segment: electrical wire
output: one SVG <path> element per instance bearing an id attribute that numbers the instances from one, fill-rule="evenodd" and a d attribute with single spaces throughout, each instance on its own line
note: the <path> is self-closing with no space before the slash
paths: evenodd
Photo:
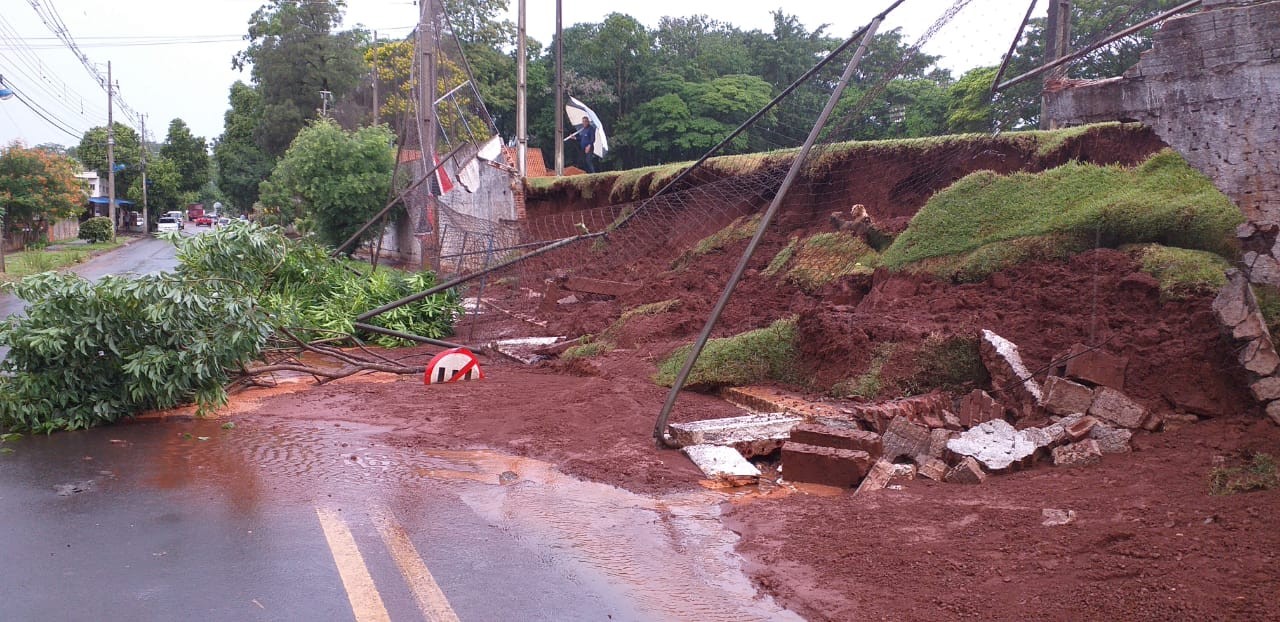
<path id="1" fill-rule="evenodd" d="M 14 92 L 15 98 L 35 114 L 47 122 L 56 129 L 78 140 L 83 137 L 83 132 L 78 133 L 72 129 L 70 125 L 58 119 L 38 105 L 33 105 L 21 92 L 10 83 L 6 82 L 7 87 Z"/>

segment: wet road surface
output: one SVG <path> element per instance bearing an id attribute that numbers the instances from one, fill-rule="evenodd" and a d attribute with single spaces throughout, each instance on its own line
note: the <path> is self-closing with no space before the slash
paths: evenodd
<path id="1" fill-rule="evenodd" d="M 4 443 L 0 459 L 0 556 L 7 576 L 0 585 L 5 620 L 706 620 L 799 620 L 755 592 L 731 549 L 737 538 L 717 521 L 721 493 L 701 491 L 654 498 L 569 478 L 536 461 L 484 452 L 427 452 L 386 446 L 384 430 L 347 424 L 231 419 L 135 423 Z"/>

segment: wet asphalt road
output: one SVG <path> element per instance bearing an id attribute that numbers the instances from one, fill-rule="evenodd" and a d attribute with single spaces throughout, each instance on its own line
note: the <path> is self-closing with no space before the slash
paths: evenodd
<path id="1" fill-rule="evenodd" d="M 0 584 L 0 620 L 428 620 L 535 621 L 644 620 L 799 620 L 756 594 L 731 551 L 736 537 L 718 525 L 715 493 L 701 492 L 657 500 L 568 478 L 537 462 L 482 452 L 421 452 L 388 447 L 356 423 L 263 422 L 248 417 L 228 430 L 222 420 L 152 421 L 8 442 L 0 456 L 0 558 L 5 572 Z"/>

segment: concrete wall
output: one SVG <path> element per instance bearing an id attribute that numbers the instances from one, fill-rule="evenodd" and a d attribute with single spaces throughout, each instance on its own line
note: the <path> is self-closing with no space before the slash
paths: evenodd
<path id="1" fill-rule="evenodd" d="M 1167 20 L 1155 36 L 1152 48 L 1124 76 L 1101 81 L 1068 81 L 1046 93 L 1046 116 L 1058 125 L 1114 120 L 1137 120 L 1149 125 L 1167 143 L 1179 151 L 1193 167 L 1209 176 L 1218 188 L 1234 200 L 1250 222 L 1238 231 L 1248 251 L 1245 259 L 1252 281 L 1280 286 L 1280 244 L 1276 243 L 1280 228 L 1280 1 L 1205 0 L 1201 12 Z"/>

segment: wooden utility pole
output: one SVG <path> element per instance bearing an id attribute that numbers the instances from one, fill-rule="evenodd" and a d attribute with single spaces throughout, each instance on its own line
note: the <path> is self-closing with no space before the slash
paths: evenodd
<path id="1" fill-rule="evenodd" d="M 564 101 L 563 64 L 562 0 L 556 0 L 555 71 L 556 106 L 555 111 L 556 124 L 555 129 L 555 174 L 562 177 L 564 169 Z"/>
<path id="2" fill-rule="evenodd" d="M 518 0 L 517 51 L 517 129 L 517 166 L 519 177 L 525 179 L 527 172 L 526 164 L 527 160 L 528 135 L 527 128 L 527 83 L 526 24 L 526 0 Z"/>
<path id="3" fill-rule="evenodd" d="M 108 181 L 108 212 L 111 223 L 112 238 L 114 242 L 117 223 L 116 213 L 115 168 L 114 153 L 115 137 L 113 119 L 114 84 L 112 80 L 112 63 L 108 61 L 107 85 L 108 102 L 107 135 Z"/>
<path id="4" fill-rule="evenodd" d="M 437 27 L 440 15 L 439 0 L 420 0 L 421 12 L 418 30 L 419 64 L 418 112 L 419 116 L 418 125 L 419 138 L 423 149 L 422 158 L 423 171 L 428 175 L 435 165 L 436 153 L 437 119 L 435 111 L 437 84 L 437 58 L 438 36 Z M 439 271 L 440 228 L 439 224 L 438 203 L 433 192 L 427 192 L 427 210 L 432 222 L 432 248 L 430 253 L 424 253 L 424 265 L 429 259 L 432 270 Z"/>
<path id="5" fill-rule="evenodd" d="M 142 146 L 140 163 L 141 167 L 142 181 L 143 229 L 143 235 L 149 232 L 148 190 L 147 185 L 147 144 L 145 124 L 146 115 L 141 113 L 140 119 L 141 145 Z"/>
<path id="6" fill-rule="evenodd" d="M 1070 51 L 1071 16 L 1072 8 L 1071 0 L 1050 0 L 1047 16 L 1045 34 L 1045 63 L 1053 62 L 1067 55 Z M 1041 86 L 1047 88 L 1052 82 L 1065 78 L 1067 69 L 1065 65 L 1045 73 Z M 1047 115 L 1046 99 L 1042 92 L 1041 102 L 1040 129 L 1053 129 L 1054 123 Z"/>
<path id="7" fill-rule="evenodd" d="M 379 98 L 378 85 L 379 81 L 378 74 L 378 38 L 377 31 L 373 32 L 373 53 L 371 66 L 372 76 L 373 119 L 373 125 L 379 125 Z"/>

